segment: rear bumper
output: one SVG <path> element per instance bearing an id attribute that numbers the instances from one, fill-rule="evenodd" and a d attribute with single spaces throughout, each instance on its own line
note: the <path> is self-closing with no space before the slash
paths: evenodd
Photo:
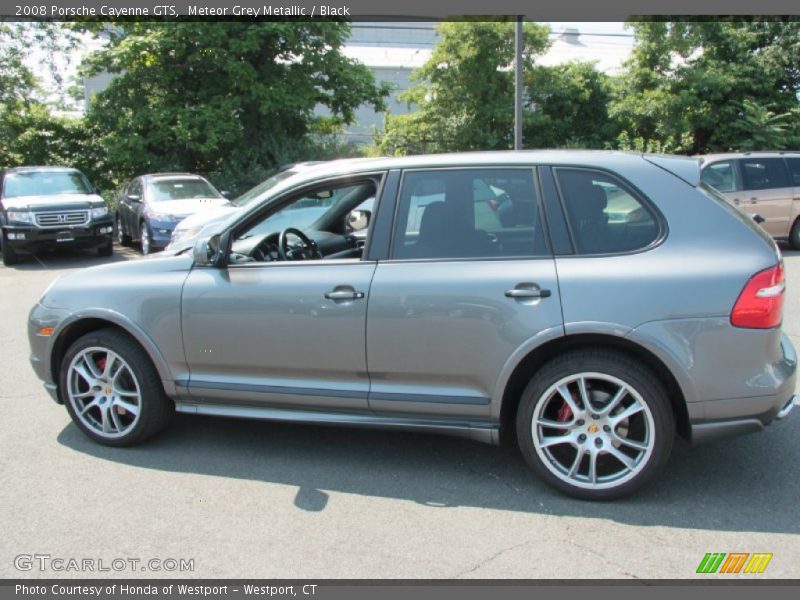
<path id="1" fill-rule="evenodd" d="M 795 392 L 796 382 L 797 354 L 792 344 L 786 335 L 782 335 L 781 342 L 783 360 L 769 366 L 770 374 L 773 379 L 778 378 L 782 382 L 774 394 L 753 397 L 690 403 L 687 407 L 689 412 L 691 438 L 692 444 L 700 444 L 726 438 L 760 431 L 774 421 L 786 418 L 794 408 L 798 397 Z"/>

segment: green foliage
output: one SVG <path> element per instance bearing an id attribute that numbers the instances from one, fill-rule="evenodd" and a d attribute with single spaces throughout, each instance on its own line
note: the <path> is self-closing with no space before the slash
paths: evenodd
<path id="1" fill-rule="evenodd" d="M 110 44 L 89 61 L 89 73 L 106 71 L 116 75 L 109 87 L 94 98 L 87 116 L 87 124 L 104 153 L 107 170 L 116 181 L 139 173 L 168 170 L 185 170 L 207 174 L 222 173 L 235 191 L 251 186 L 277 165 L 307 157 L 309 133 L 330 133 L 353 120 L 356 108 L 365 102 L 381 109 L 386 91 L 376 85 L 370 70 L 346 57 L 339 51 L 350 30 L 348 24 L 329 21 L 301 22 L 236 22 L 118 23 L 111 32 Z M 315 106 L 324 105 L 330 113 L 326 118 L 314 117 Z"/>
<path id="2" fill-rule="evenodd" d="M 798 122 L 795 117 L 800 89 L 800 20 L 749 19 L 745 20 L 721 19 L 713 21 L 687 21 L 677 22 L 649 21 L 632 24 L 637 42 L 625 72 L 619 78 L 609 112 L 631 139 L 648 140 L 674 152 L 699 153 L 750 148 L 777 149 L 789 147 L 798 141 Z"/>
<path id="3" fill-rule="evenodd" d="M 609 76 L 597 70 L 591 62 L 571 62 L 555 66 L 536 66 L 525 75 L 525 86 L 528 100 L 524 117 L 523 141 L 526 148 L 604 148 L 617 132 L 616 124 L 609 119 L 607 107 L 611 97 L 611 82 Z"/>
<path id="4" fill-rule="evenodd" d="M 409 115 L 387 117 L 384 136 L 378 144 L 382 152 L 392 154 L 462 150 L 508 149 L 513 143 L 513 97 L 514 23 L 510 21 L 461 21 L 441 23 L 438 28 L 441 38 L 426 64 L 414 73 L 415 84 L 400 97 L 408 103 L 419 107 L 418 111 Z M 525 71 L 531 70 L 535 56 L 542 53 L 548 46 L 548 28 L 534 23 L 525 23 L 523 30 L 523 62 Z"/>

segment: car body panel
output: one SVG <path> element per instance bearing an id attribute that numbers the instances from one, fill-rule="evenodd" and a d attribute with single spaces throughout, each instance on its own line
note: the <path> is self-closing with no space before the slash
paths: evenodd
<path id="1" fill-rule="evenodd" d="M 636 154 L 576 151 L 538 152 L 484 153 L 338 161 L 316 165 L 283 180 L 249 205 L 216 218 L 206 231 L 226 232 L 278 207 L 288 194 L 318 182 L 423 168 L 524 166 L 548 175 L 551 167 L 578 167 L 611 173 L 642 194 L 664 226 L 656 241 L 644 248 L 614 255 L 575 255 L 568 238 L 555 255 L 537 258 L 438 260 L 339 260 L 211 266 L 194 264 L 189 254 L 103 267 L 62 278 L 33 310 L 31 332 L 38 323 L 61 322 L 66 314 L 97 314 L 104 310 L 121 315 L 163 357 L 158 370 L 181 411 L 441 431 L 496 442 L 507 384 L 529 353 L 570 336 L 594 335 L 594 339 L 620 340 L 649 352 L 674 377 L 698 438 L 709 439 L 721 431 L 738 432 L 771 421 L 794 392 L 796 355 L 780 329 L 747 330 L 731 327 L 729 313 L 750 276 L 781 261 L 776 246 L 753 222 L 692 184 L 699 163 L 689 159 L 652 161 Z M 397 185 L 387 186 L 386 197 L 376 197 L 373 223 L 394 219 Z M 522 282 L 550 290 L 550 297 L 521 302 L 504 294 Z M 560 219 L 555 187 L 543 186 L 547 225 L 553 233 Z M 341 304 L 325 298 L 325 293 L 347 284 L 365 297 Z M 31 336 L 36 371 L 47 376 L 48 347 Z"/>

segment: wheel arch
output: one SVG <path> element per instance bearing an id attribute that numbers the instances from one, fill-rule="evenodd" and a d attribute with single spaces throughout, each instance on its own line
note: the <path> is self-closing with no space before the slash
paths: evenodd
<path id="1" fill-rule="evenodd" d="M 59 369 L 64 356 L 68 349 L 77 339 L 89 333 L 103 329 L 115 329 L 128 335 L 144 349 L 159 374 L 164 390 L 170 396 L 174 394 L 174 379 L 168 367 L 165 359 L 148 335 L 138 326 L 117 313 L 105 310 L 96 312 L 82 313 L 74 316 L 60 326 L 53 336 L 54 340 L 49 353 L 49 370 L 53 382 L 59 382 Z"/>
<path id="2" fill-rule="evenodd" d="M 515 420 L 522 393 L 532 376 L 546 363 L 557 356 L 569 351 L 586 348 L 606 348 L 629 355 L 632 358 L 641 361 L 654 372 L 666 390 L 674 414 L 678 432 L 685 439 L 690 439 L 690 427 L 685 395 L 678 381 L 664 362 L 650 350 L 628 339 L 608 334 L 572 334 L 547 341 L 528 352 L 514 367 L 503 388 L 499 419 L 501 442 L 515 441 Z"/>

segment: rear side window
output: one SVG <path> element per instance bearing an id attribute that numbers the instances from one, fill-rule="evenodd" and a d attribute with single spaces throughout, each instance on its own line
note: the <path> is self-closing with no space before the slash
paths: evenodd
<path id="1" fill-rule="evenodd" d="M 760 190 L 786 187 L 790 186 L 788 173 L 783 159 L 777 158 L 754 158 L 750 159 L 742 159 L 740 162 L 742 174 L 743 190 Z"/>
<path id="2" fill-rule="evenodd" d="M 393 254 L 394 258 L 448 259 L 457 258 L 527 257 L 545 255 L 547 252 L 539 218 L 537 198 L 532 169 L 444 169 L 405 172 L 400 192 Z"/>
<path id="3" fill-rule="evenodd" d="M 800 186 L 800 158 L 787 158 L 786 161 L 789 167 L 792 179 L 792 184 L 795 186 Z"/>
<path id="4" fill-rule="evenodd" d="M 732 192 L 736 190 L 736 184 L 734 170 L 732 161 L 725 161 L 711 164 L 704 168 L 701 176 L 702 180 L 716 189 L 721 192 Z"/>
<path id="5" fill-rule="evenodd" d="M 653 212 L 618 180 L 602 172 L 582 169 L 558 168 L 555 172 L 577 252 L 581 254 L 603 254 L 635 251 L 653 243 L 659 236 L 660 228 Z"/>

